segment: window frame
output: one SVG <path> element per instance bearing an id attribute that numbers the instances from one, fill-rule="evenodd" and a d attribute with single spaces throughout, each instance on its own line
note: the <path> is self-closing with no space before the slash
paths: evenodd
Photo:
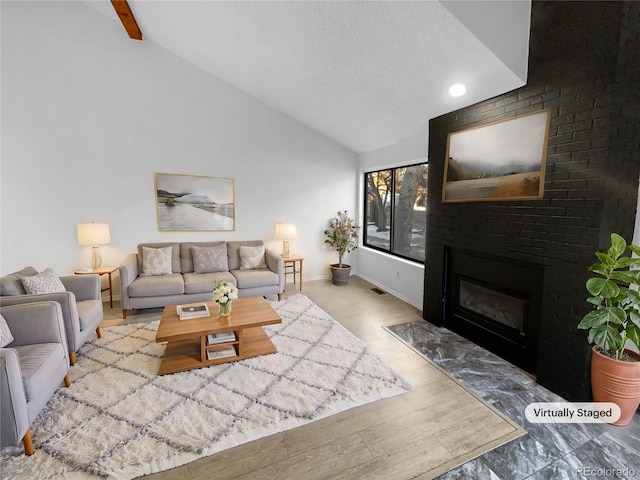
<path id="1" fill-rule="evenodd" d="M 419 260 L 393 251 L 394 247 L 394 231 L 396 196 L 396 171 L 402 169 L 423 165 L 427 170 L 427 179 L 428 177 L 428 160 L 391 167 L 372 169 L 363 172 L 364 187 L 363 212 L 363 225 L 362 246 L 368 248 L 421 265 L 425 266 L 425 258 Z M 368 232 L 369 200 L 368 175 L 373 173 L 391 171 L 391 177 L 390 183 L 391 187 L 391 195 L 388 219 L 389 227 L 389 245 L 388 249 L 368 243 Z M 426 228 L 426 218 L 425 220 L 425 230 Z M 427 200 L 425 199 L 425 205 Z"/>

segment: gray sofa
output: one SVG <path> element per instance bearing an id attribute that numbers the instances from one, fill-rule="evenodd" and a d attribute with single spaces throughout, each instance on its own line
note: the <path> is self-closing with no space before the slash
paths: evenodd
<path id="1" fill-rule="evenodd" d="M 0 447 L 17 445 L 22 439 L 27 456 L 34 453 L 30 430 L 30 425 L 47 403 L 63 381 L 67 387 L 70 385 L 68 348 L 61 308 L 57 302 L 48 301 L 42 302 L 1 307 L 0 314 L 6 321 L 13 339 L 6 347 L 0 348 L 0 388 L 1 414 Z"/>
<path id="2" fill-rule="evenodd" d="M 285 286 L 284 266 L 282 257 L 269 249 L 265 249 L 264 257 L 265 263 L 257 268 L 242 268 L 241 247 L 264 247 L 262 239 L 252 241 L 149 243 L 138 244 L 138 253 L 128 255 L 119 267 L 119 272 L 123 318 L 127 319 L 127 310 L 160 307 L 212 300 L 213 285 L 220 280 L 229 282 L 238 287 L 238 297 L 276 295 L 280 298 Z M 160 249 L 164 247 L 171 247 L 171 262 L 170 273 L 144 275 L 144 259 L 145 249 Z M 214 249 L 225 258 L 218 257 L 214 264 L 205 267 L 194 261 L 195 253 Z"/>
<path id="3" fill-rule="evenodd" d="M 0 279 L 0 305 L 5 306 L 46 301 L 53 301 L 60 304 L 64 322 L 68 349 L 71 365 L 76 365 L 76 352 L 95 331 L 99 338 L 101 334 L 99 327 L 103 319 L 103 307 L 101 297 L 101 284 L 99 275 L 63 276 L 59 278 L 65 288 L 65 292 L 39 294 L 27 294 L 20 279 L 38 274 L 37 270 L 32 267 L 27 267 L 19 271 L 5 276 Z"/>

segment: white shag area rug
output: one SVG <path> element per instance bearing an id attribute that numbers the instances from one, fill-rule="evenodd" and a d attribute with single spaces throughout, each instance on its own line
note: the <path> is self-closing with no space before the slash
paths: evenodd
<path id="1" fill-rule="evenodd" d="M 279 351 L 275 354 L 164 376 L 156 375 L 166 345 L 154 343 L 159 321 L 103 328 L 101 340 L 95 337 L 79 350 L 77 364 L 71 368 L 71 388 L 60 388 L 31 426 L 36 454 L 27 458 L 21 445 L 0 450 L 2 478 L 109 478 L 128 479 L 169 469 L 247 442 L 303 425 L 354 407 L 409 391 L 412 387 L 403 377 L 370 351 L 368 347 L 305 296 L 300 294 L 278 301 L 269 302 L 282 318 L 282 324 L 264 327 Z"/>

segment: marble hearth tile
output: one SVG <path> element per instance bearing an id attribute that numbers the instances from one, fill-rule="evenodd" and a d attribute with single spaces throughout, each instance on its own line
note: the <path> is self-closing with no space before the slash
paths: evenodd
<path id="1" fill-rule="evenodd" d="M 559 395 L 558 395 L 534 382 L 528 390 L 523 394 L 523 398 L 530 400 L 532 402 L 563 402 L 566 400 Z"/>
<path id="2" fill-rule="evenodd" d="M 478 478 L 497 480 L 544 479 L 584 479 L 593 477 L 578 474 L 578 468 L 587 467 L 615 468 L 629 467 L 634 469 L 636 475 L 640 475 L 640 461 L 637 453 L 640 449 L 640 422 L 637 417 L 632 424 L 627 427 L 593 424 L 531 424 L 525 419 L 524 410 L 528 404 L 534 402 L 560 402 L 565 400 L 539 385 L 528 375 L 520 369 L 449 330 L 439 328 L 427 322 L 413 322 L 407 324 L 389 327 L 390 330 L 476 392 L 500 411 L 527 429 L 528 434 L 511 442 L 443 475 L 439 479 Z"/>
<path id="3" fill-rule="evenodd" d="M 521 393 L 527 390 L 525 386 L 515 383 L 510 379 L 499 374 L 500 373 L 483 371 L 482 365 L 474 368 L 451 368 L 443 365 L 443 368 L 451 373 L 464 384 L 475 391 L 486 401 L 490 403 L 494 403 L 499 401 L 508 402 L 508 398 Z"/>
<path id="4" fill-rule="evenodd" d="M 483 462 L 480 458 L 477 458 L 460 466 L 442 475 L 437 477 L 437 480 L 466 480 L 474 478 L 474 479 L 495 480 L 506 480 L 499 477 L 492 471 L 487 464 Z"/>
<path id="5" fill-rule="evenodd" d="M 567 457 L 559 459 L 539 470 L 527 478 L 527 480 L 588 480 L 594 477 L 586 477 L 578 472 L 583 465 L 578 459 L 573 456 L 567 456 Z"/>
<path id="6" fill-rule="evenodd" d="M 624 447 L 640 453 L 640 422 L 634 420 L 629 426 L 620 427 L 609 425 L 604 426 L 605 432 L 603 437 Z M 637 475 L 640 477 L 640 470 Z"/>
<path id="7" fill-rule="evenodd" d="M 409 323 L 394 325 L 388 328 L 393 331 L 396 335 L 400 336 L 410 343 L 414 344 L 426 339 L 427 335 L 431 333 L 428 328 L 427 322 L 415 321 Z"/>
<path id="8" fill-rule="evenodd" d="M 604 476 L 600 474 L 600 478 L 610 478 L 635 479 L 640 471 L 640 459 L 636 451 L 632 451 L 607 439 L 597 438 L 582 446 L 564 459 L 568 461 L 575 458 L 574 464 L 583 468 L 600 469 L 630 469 L 629 473 L 620 475 L 612 474 Z M 585 475 L 594 478 L 594 475 Z"/>
<path id="9" fill-rule="evenodd" d="M 433 326 L 427 322 L 411 322 L 411 323 L 389 327 L 392 331 L 433 360 L 445 367 L 454 369 L 472 366 L 482 367 L 485 372 L 496 372 L 511 379 L 520 385 L 529 386 L 536 383 L 521 370 L 498 356 L 456 334 L 446 329 Z"/>
<path id="10" fill-rule="evenodd" d="M 532 423 L 528 422 L 525 416 L 525 409 L 531 402 L 546 401 L 556 401 L 554 394 L 542 395 L 528 391 L 520 395 L 511 397 L 507 403 L 497 402 L 493 405 L 514 421 L 523 426 L 532 437 L 542 444 L 556 457 L 560 457 L 570 452 L 591 440 L 603 432 L 602 426 L 594 424 L 572 424 Z"/>
<path id="11" fill-rule="evenodd" d="M 548 425 L 554 425 L 560 429 L 572 431 L 571 436 L 576 439 L 573 443 L 578 444 L 585 443 L 589 440 L 601 435 L 611 428 L 616 428 L 606 424 L 577 423 L 573 424 L 545 424 Z M 520 395 L 527 404 L 535 402 L 566 402 L 563 398 L 541 386 L 536 384 L 528 391 Z M 530 425 L 527 421 L 527 425 Z"/>
<path id="12" fill-rule="evenodd" d="M 637 478 L 639 470 L 639 462 L 637 453 L 619 445 L 615 446 L 601 438 L 597 438 L 539 471 L 529 478 L 534 480 L 553 479 L 584 479 L 603 478 L 632 480 Z M 620 471 L 612 471 L 619 468 Z"/>
<path id="13" fill-rule="evenodd" d="M 530 435 L 526 435 L 484 454 L 481 458 L 498 477 L 505 480 L 509 480 L 525 478 L 543 468 L 556 460 L 552 452 Z"/>
<path id="14" fill-rule="evenodd" d="M 629 476 L 636 479 L 640 476 L 640 457 L 637 450 L 628 445 L 623 445 L 613 440 L 606 435 L 595 438 L 593 443 L 600 446 L 608 455 L 609 465 L 615 467 L 625 467 L 633 470 L 635 474 Z"/>

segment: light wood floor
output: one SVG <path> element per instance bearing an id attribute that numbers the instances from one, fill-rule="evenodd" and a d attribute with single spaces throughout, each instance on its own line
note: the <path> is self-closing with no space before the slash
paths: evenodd
<path id="1" fill-rule="evenodd" d="M 389 294 L 379 294 L 372 290 L 374 286 L 358 277 L 351 277 L 349 285 L 339 288 L 324 280 L 305 282 L 303 293 L 367 344 L 382 358 L 405 376 L 415 388 L 409 393 L 356 408 L 307 425 L 243 445 L 174 469 L 146 477 L 152 479 L 229 479 L 250 480 L 267 479 L 290 480 L 333 479 L 429 479 L 519 436 L 524 432 L 455 382 L 451 377 L 380 327 L 422 319 L 419 310 Z M 105 326 L 123 322 L 117 304 L 115 309 L 105 311 Z M 295 285 L 289 283 L 285 296 L 299 293 Z"/>

